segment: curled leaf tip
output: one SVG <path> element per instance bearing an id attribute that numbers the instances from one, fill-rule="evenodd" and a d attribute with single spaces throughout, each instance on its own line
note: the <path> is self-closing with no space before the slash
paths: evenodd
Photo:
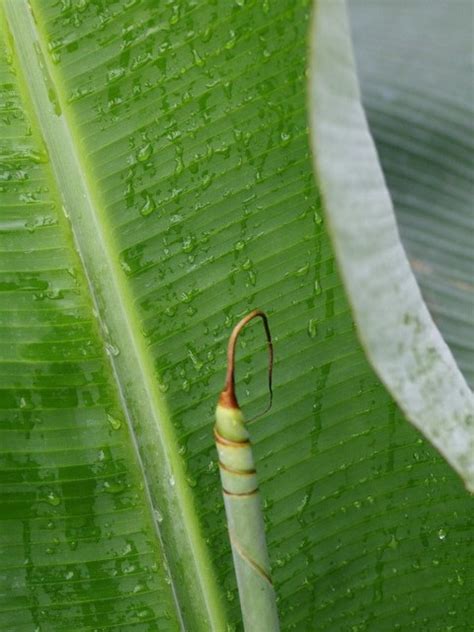
<path id="1" fill-rule="evenodd" d="M 268 383 L 270 399 L 267 407 L 260 415 L 268 411 L 271 407 L 273 394 L 272 389 L 273 353 L 273 345 L 267 317 L 263 311 L 255 309 L 240 320 L 234 328 L 229 339 L 227 354 L 227 370 L 225 384 L 219 398 L 219 405 L 225 408 L 229 408 L 240 409 L 235 390 L 235 355 L 237 339 L 243 328 L 252 320 L 257 317 L 261 318 L 263 323 L 265 333 L 268 345 L 269 358 L 268 373 Z"/>

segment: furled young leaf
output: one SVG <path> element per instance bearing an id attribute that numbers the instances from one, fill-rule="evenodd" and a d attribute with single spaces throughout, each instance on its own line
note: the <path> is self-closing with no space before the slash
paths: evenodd
<path id="1" fill-rule="evenodd" d="M 146 630 L 241 630 L 241 621 L 212 436 L 213 413 L 224 376 L 226 340 L 237 319 L 256 306 L 268 311 L 276 350 L 274 409 L 250 427 L 267 521 L 267 537 L 283 630 L 393 629 L 394 616 L 402 629 L 462 628 L 469 619 L 468 497 L 455 473 L 406 421 L 365 360 L 335 264 L 312 171 L 307 130 L 305 59 L 309 7 L 307 2 L 200 0 L 186 2 L 2 0 L 2 20 L 0 238 L 1 328 L 1 442 L 2 476 L 0 629 L 17 631 Z M 251 330 L 244 337 L 237 369 L 242 407 L 250 416 L 267 402 L 264 346 Z"/>

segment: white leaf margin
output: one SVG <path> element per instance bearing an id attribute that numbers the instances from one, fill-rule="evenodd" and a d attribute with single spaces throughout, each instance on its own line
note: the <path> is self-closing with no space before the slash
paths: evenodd
<path id="1" fill-rule="evenodd" d="M 310 37 L 309 95 L 310 131 L 314 169 L 323 197 L 326 219 L 339 266 L 356 323 L 359 337 L 372 366 L 407 418 L 439 451 L 464 481 L 468 490 L 474 493 L 474 397 L 426 307 L 400 239 L 392 203 L 362 105 L 353 52 L 345 0 L 318 0 L 314 3 Z"/>

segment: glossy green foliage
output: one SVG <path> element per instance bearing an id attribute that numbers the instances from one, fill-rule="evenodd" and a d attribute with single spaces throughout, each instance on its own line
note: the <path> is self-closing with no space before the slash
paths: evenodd
<path id="1" fill-rule="evenodd" d="M 1 150 L 0 280 L 1 372 L 0 411 L 1 434 L 1 600 L 0 627 L 3 631 L 76 630 L 133 625 L 134 629 L 176 630 L 177 616 L 141 474 L 93 308 L 80 261 L 77 257 L 48 162 L 47 152 L 31 118 L 24 95 L 19 94 L 14 62 L 3 31 L 0 56 L 1 110 L 0 124 Z"/>
<path id="2" fill-rule="evenodd" d="M 1 119 L 0 223 L 1 519 L 1 629 L 18 631 L 105 630 L 177 630 L 181 616 L 189 630 L 242 629 L 212 433 L 214 407 L 224 376 L 226 342 L 232 325 L 256 305 L 269 313 L 276 351 L 274 407 L 270 413 L 250 427 L 267 521 L 267 537 L 283 630 L 393 630 L 395 621 L 403 629 L 463 629 L 469 619 L 470 518 L 467 495 L 454 473 L 403 418 L 365 360 L 334 261 L 309 156 L 306 109 L 305 58 L 309 3 L 284 0 L 167 2 L 32 0 L 33 22 L 25 0 L 4 0 L 2 6 Z M 246 332 L 238 365 L 242 404 L 249 417 L 266 403 L 266 359 L 259 333 Z"/>

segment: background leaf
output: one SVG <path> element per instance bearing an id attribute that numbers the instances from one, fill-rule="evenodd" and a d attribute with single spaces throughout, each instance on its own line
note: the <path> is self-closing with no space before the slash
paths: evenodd
<path id="1" fill-rule="evenodd" d="M 408 3 L 385 2 L 379 3 L 368 0 L 350 0 L 349 4 L 364 105 L 396 211 L 401 236 L 428 307 L 471 387 L 474 383 L 474 291 L 472 283 L 474 267 L 473 237 L 474 233 L 473 200 L 474 111 L 473 68 L 473 4 L 468 0 L 457 0 L 454 4 L 436 0 L 428 4 L 425 0 L 413 0 Z"/>
<path id="2" fill-rule="evenodd" d="M 315 167 L 324 197 L 330 231 L 358 328 L 359 337 L 374 368 L 410 421 L 432 442 L 462 477 L 470 491 L 474 491 L 474 427 L 473 422 L 474 398 L 427 309 L 400 240 L 394 212 L 360 101 L 360 95 L 348 33 L 349 29 L 344 2 L 317 5 L 313 21 L 313 43 L 310 71 L 311 101 L 311 129 Z"/>
<path id="3" fill-rule="evenodd" d="M 226 341 L 232 325 L 248 310 L 258 305 L 269 313 L 276 346 L 275 397 L 272 413 L 251 426 L 268 523 L 268 537 L 283 629 L 371 629 L 393 629 L 394 616 L 400 626 L 433 629 L 464 626 L 469 619 L 468 548 L 470 519 L 467 495 L 453 472 L 405 420 L 369 366 L 355 334 L 351 313 L 337 272 L 312 171 L 308 145 L 305 76 L 309 4 L 290 1 L 230 3 L 81 2 L 77 4 L 33 0 L 33 24 L 25 2 L 4 2 L 3 36 L 12 46 L 2 78 L 5 126 L 12 130 L 24 120 L 6 147 L 7 180 L 2 195 L 9 237 L 2 236 L 2 251 L 10 250 L 1 272 L 7 293 L 1 311 L 7 343 L 2 347 L 2 374 L 12 379 L 9 391 L 2 391 L 4 477 L 13 476 L 18 514 L 2 512 L 5 574 L 3 628 L 58 630 L 76 629 L 161 630 L 165 613 L 173 630 L 180 615 L 190 630 L 241 628 L 212 436 L 213 410 L 224 375 Z M 264 346 L 258 328 L 247 331 L 238 364 L 242 404 L 249 413 L 266 402 Z M 93 405 L 100 446 L 110 447 L 110 467 L 129 472 L 125 488 L 110 495 L 100 487 L 99 450 L 89 450 L 93 436 L 81 409 Z M 34 495 L 36 480 L 61 480 L 72 465 L 76 498 L 63 494 L 59 505 Z M 157 591 L 143 599 L 127 577 L 137 530 L 144 534 L 145 560 L 137 571 Z M 41 530 L 41 553 L 49 547 L 47 582 L 42 556 L 28 554 L 28 534 L 34 524 Z M 54 457 L 54 434 L 28 429 L 36 415 L 48 429 L 58 423 L 61 449 Z M 101 517 L 109 508 L 130 511 L 126 538 L 120 539 L 120 520 Z M 175 610 L 158 539 L 153 533 L 151 515 L 158 525 L 176 596 Z M 43 398 L 39 368 L 53 388 L 50 402 Z M 29 141 L 33 152 L 23 167 L 20 148 Z M 66 583 L 70 565 L 82 581 Z M 84 465 L 83 474 L 74 471 L 76 453 Z M 76 320 L 88 327 L 85 334 L 75 332 Z M 37 302 L 33 296 L 41 291 L 54 293 Z M 26 322 L 29 337 L 15 337 Z M 82 354 L 81 335 L 92 341 Z M 105 574 L 108 600 L 99 587 Z M 89 477 L 90 493 L 79 481 Z M 69 388 L 61 382 L 78 375 Z M 86 514 L 96 530 L 87 531 Z M 73 252 L 73 235 L 82 260 Z M 88 348 L 96 363 L 89 367 Z M 22 179 L 26 166 L 33 174 Z"/>

